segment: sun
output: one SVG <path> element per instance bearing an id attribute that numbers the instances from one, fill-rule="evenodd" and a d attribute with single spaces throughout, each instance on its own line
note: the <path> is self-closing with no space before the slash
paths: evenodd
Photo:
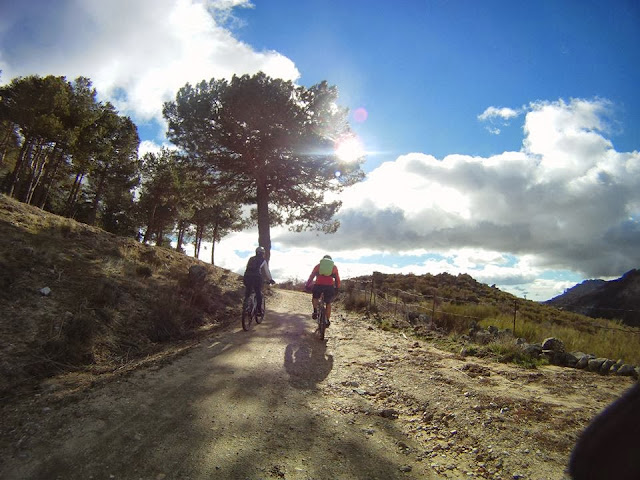
<path id="1" fill-rule="evenodd" d="M 334 147 L 336 156 L 342 161 L 347 162 L 354 162 L 364 157 L 366 152 L 362 143 L 356 136 L 347 136 L 336 141 Z"/>

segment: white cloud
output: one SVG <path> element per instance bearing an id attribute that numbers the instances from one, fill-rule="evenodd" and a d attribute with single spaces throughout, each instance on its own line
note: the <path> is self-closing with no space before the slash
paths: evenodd
<path id="1" fill-rule="evenodd" d="M 172 144 L 168 143 L 159 144 L 153 141 L 148 140 L 144 140 L 140 142 L 138 150 L 138 156 L 142 158 L 145 154 L 150 153 L 159 154 L 163 148 L 169 149 L 173 149 L 177 148 Z"/>
<path id="2" fill-rule="evenodd" d="M 483 122 L 488 122 L 489 125 L 485 127 L 487 131 L 493 135 L 500 135 L 502 129 L 498 126 L 508 126 L 511 120 L 519 116 L 521 111 L 506 107 L 498 107 L 490 106 L 481 114 L 477 118 Z"/>
<path id="3" fill-rule="evenodd" d="M 305 278 L 322 255 L 329 252 L 340 262 L 343 277 L 371 274 L 374 270 L 390 273 L 469 273 L 480 281 L 545 299 L 572 285 L 540 278 L 544 269 L 569 270 L 591 277 L 611 278 L 640 265 L 640 152 L 617 152 L 607 136 L 611 103 L 602 99 L 573 99 L 568 101 L 534 102 L 524 108 L 490 107 L 477 116 L 495 136 L 515 119 L 524 116 L 522 149 L 485 158 L 453 154 L 440 159 L 421 152 L 404 154 L 370 172 L 366 180 L 342 193 L 341 228 L 334 236 L 313 232 L 294 234 L 282 229 L 273 229 L 272 266 L 276 279 Z M 257 51 L 236 39 L 228 27 L 239 22 L 233 15 L 234 8 L 252 8 L 249 0 L 89 0 L 6 2 L 0 22 L 0 66 L 3 83 L 23 74 L 90 76 L 103 100 L 109 100 L 138 123 L 163 124 L 161 108 L 184 84 L 262 70 L 271 76 L 294 80 L 301 76 L 292 61 L 275 51 Z M 216 264 L 240 273 L 256 245 L 256 231 L 233 234 L 216 246 Z M 141 153 L 158 150 L 162 145 L 146 140 L 140 147 Z M 201 259 L 210 260 L 210 251 L 202 251 Z"/>
<path id="4" fill-rule="evenodd" d="M 346 192 L 341 198 L 344 203 L 339 215 L 342 225 L 337 234 L 330 236 L 280 234 L 278 239 L 284 246 L 322 245 L 331 250 L 343 251 L 357 248 L 391 252 L 397 254 L 418 249 L 441 254 L 447 258 L 446 268 L 463 270 L 472 268 L 471 258 L 460 254 L 466 250 L 510 254 L 519 259 L 516 265 L 509 269 L 495 260 L 477 264 L 473 277 L 490 279 L 512 274 L 526 284 L 547 268 L 572 270 L 591 277 L 617 276 L 640 264 L 640 225 L 638 221 L 640 198 L 640 152 L 616 152 L 607 137 L 601 116 L 606 112 L 606 102 L 597 99 L 534 103 L 526 115 L 522 150 L 485 158 L 451 154 L 441 160 L 419 153 L 403 155 L 371 172 L 365 181 Z"/>
<path id="5" fill-rule="evenodd" d="M 501 108 L 490 106 L 485 110 L 482 114 L 478 115 L 478 119 L 482 121 L 498 118 L 505 120 L 509 120 L 518 116 L 519 112 L 516 110 L 506 107 Z"/>
<path id="6" fill-rule="evenodd" d="M 441 159 L 422 153 L 410 153 L 383 164 L 369 174 L 365 181 L 350 188 L 339 197 L 344 203 L 339 215 L 342 226 L 334 236 L 311 231 L 296 235 L 282 228 L 271 231 L 274 244 L 272 267 L 276 279 L 305 278 L 323 253 L 332 253 L 344 278 L 367 275 L 374 271 L 393 273 L 436 274 L 446 272 L 455 275 L 466 272 L 479 281 L 534 300 L 545 300 L 555 296 L 587 277 L 611 279 L 640 264 L 640 156 L 638 152 L 617 152 L 612 148 L 603 119 L 607 112 L 607 102 L 598 99 L 531 103 L 524 118 L 523 149 L 486 158 L 453 154 Z M 238 237 L 221 242 L 232 252 L 238 250 Z M 238 257 L 233 264 L 240 273 L 247 259 Z M 562 273 L 561 278 L 552 279 L 545 275 L 549 270 Z"/>
<path id="7" fill-rule="evenodd" d="M 162 102 L 174 99 L 178 89 L 188 82 L 193 83 L 214 78 L 230 78 L 233 74 L 254 73 L 261 70 L 271 76 L 294 80 L 300 77 L 293 61 L 274 51 L 258 52 L 238 40 L 218 22 L 229 20 L 232 8 L 253 6 L 250 2 L 239 0 L 221 0 L 206 2 L 195 0 L 97 0 L 83 1 L 65 0 L 57 2 L 19 2 L 7 7 L 7 19 L 0 24 L 0 67 L 3 72 L 2 80 L 6 82 L 18 76 L 33 74 L 55 74 L 74 78 L 81 75 L 91 78 L 101 98 L 112 101 L 121 112 L 130 115 L 137 121 L 161 118 Z"/>

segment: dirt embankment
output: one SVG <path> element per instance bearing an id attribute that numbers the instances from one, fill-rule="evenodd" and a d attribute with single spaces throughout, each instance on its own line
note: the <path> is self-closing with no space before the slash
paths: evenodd
<path id="1" fill-rule="evenodd" d="M 0 478 L 13 479 L 329 479 L 422 479 L 426 478 L 531 479 L 563 479 L 568 457 L 578 434 L 598 412 L 632 385 L 628 378 L 600 376 L 582 371 L 549 367 L 532 370 L 446 353 L 402 334 L 375 329 L 362 320 L 347 316 L 337 307 L 325 343 L 314 336 L 308 294 L 278 290 L 269 302 L 266 320 L 246 333 L 238 325 L 212 335 L 184 354 L 85 390 L 73 390 L 77 383 L 72 376 L 52 381 L 32 396 L 2 407 L 2 423 Z"/>

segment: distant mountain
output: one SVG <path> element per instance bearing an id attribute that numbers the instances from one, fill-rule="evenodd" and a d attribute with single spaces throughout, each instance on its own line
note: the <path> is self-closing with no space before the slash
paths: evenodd
<path id="1" fill-rule="evenodd" d="M 618 279 L 610 281 L 598 280 L 587 280 L 569 289 L 563 294 L 545 302 L 545 304 L 564 309 L 596 318 L 618 319 L 629 325 L 640 326 L 640 270 L 634 269 L 629 271 Z"/>

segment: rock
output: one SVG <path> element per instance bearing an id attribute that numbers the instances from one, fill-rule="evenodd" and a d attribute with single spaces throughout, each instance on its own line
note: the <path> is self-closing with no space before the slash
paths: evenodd
<path id="1" fill-rule="evenodd" d="M 358 387 L 360 386 L 359 382 L 355 381 L 351 380 L 353 381 L 343 381 L 342 384 L 343 386 L 354 387 Z"/>
<path id="2" fill-rule="evenodd" d="M 612 373 L 616 373 L 619 368 L 623 365 L 623 361 L 622 360 L 618 360 L 614 365 L 612 365 L 610 372 Z"/>
<path id="3" fill-rule="evenodd" d="M 616 372 L 617 375 L 624 376 L 632 376 L 634 371 L 634 367 L 630 365 L 626 364 L 624 364 L 620 366 Z"/>
<path id="4" fill-rule="evenodd" d="M 590 371 L 594 372 L 598 372 L 602 366 L 603 364 L 607 359 L 605 358 L 594 358 L 596 359 L 591 359 L 588 361 L 587 368 Z"/>
<path id="5" fill-rule="evenodd" d="M 479 331 L 475 332 L 474 336 L 477 343 L 481 344 L 485 344 L 489 343 L 492 339 L 492 335 L 489 332 L 480 330 L 482 331 Z"/>
<path id="6" fill-rule="evenodd" d="M 580 368 L 584 369 L 588 367 L 588 362 L 591 360 L 597 358 L 593 355 L 591 354 L 587 354 L 580 358 L 577 365 L 576 364 L 576 368 Z"/>
<path id="7" fill-rule="evenodd" d="M 404 465 L 404 466 L 399 467 L 400 471 L 407 473 L 412 471 L 412 467 L 409 465 Z"/>
<path id="8" fill-rule="evenodd" d="M 563 353 L 563 365 L 569 367 L 574 367 L 578 364 L 579 357 L 578 357 L 572 353 L 568 352 L 564 352 L 566 353 Z"/>
<path id="9" fill-rule="evenodd" d="M 577 351 L 571 353 L 578 359 L 575 368 L 581 369 L 586 368 L 589 359 L 590 359 L 589 355 L 586 354 L 582 352 Z"/>
<path id="10" fill-rule="evenodd" d="M 548 358 L 549 362 L 553 365 L 562 366 L 566 366 L 567 357 L 566 359 L 566 353 L 562 351 L 558 351 L 543 349 L 541 354 Z"/>
<path id="11" fill-rule="evenodd" d="M 586 368 L 590 359 L 588 355 L 582 355 L 578 360 L 575 366 L 575 368 L 582 369 Z"/>
<path id="12" fill-rule="evenodd" d="M 607 359 L 602 365 L 599 370 L 599 373 L 604 374 L 608 374 L 611 368 L 616 362 L 610 359 Z"/>
<path id="13" fill-rule="evenodd" d="M 40 288 L 39 293 L 43 296 L 48 296 L 51 294 L 51 290 L 49 287 L 45 287 L 41 289 Z"/>
<path id="14" fill-rule="evenodd" d="M 526 354 L 533 357 L 537 357 L 541 355 L 542 353 L 542 346 L 539 344 L 531 344 L 525 343 L 521 345 L 522 352 Z"/>
<path id="15" fill-rule="evenodd" d="M 394 409 L 382 409 L 384 410 L 380 411 L 379 415 L 385 418 L 389 418 L 394 419 L 398 418 L 398 411 Z"/>
<path id="16" fill-rule="evenodd" d="M 557 352 L 565 352 L 565 347 L 564 343 L 560 340 L 554 337 L 551 337 L 544 340 L 542 344 L 542 350 L 549 350 Z"/>

